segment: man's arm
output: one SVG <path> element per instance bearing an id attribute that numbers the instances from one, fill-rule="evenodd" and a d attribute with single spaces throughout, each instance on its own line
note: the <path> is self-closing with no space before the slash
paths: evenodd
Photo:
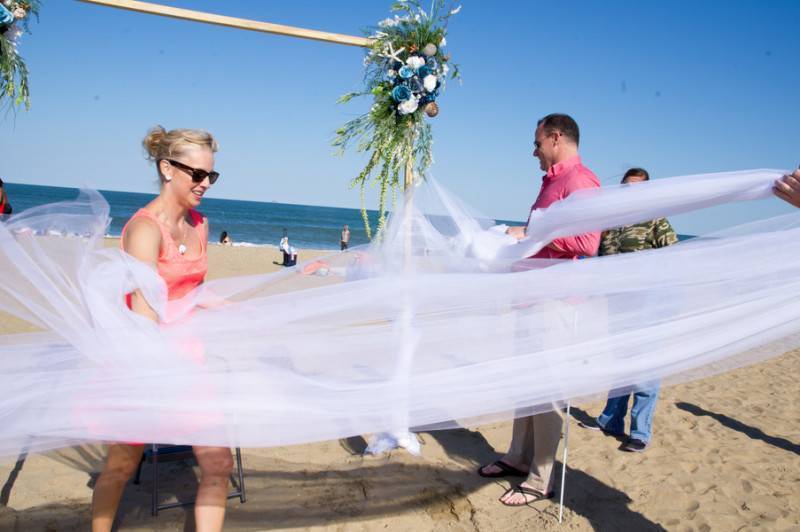
<path id="1" fill-rule="evenodd" d="M 665 218 L 661 218 L 656 220 L 654 228 L 654 244 L 656 248 L 664 247 L 675 244 L 679 240 L 669 221 Z"/>
<path id="2" fill-rule="evenodd" d="M 791 174 L 783 176 L 781 179 L 776 181 L 773 189 L 776 196 L 796 207 L 800 208 L 800 167 Z"/>
<path id="3" fill-rule="evenodd" d="M 598 256 L 605 256 L 619 253 L 619 246 L 618 229 L 613 229 L 602 232 L 598 252 Z"/>
<path id="4" fill-rule="evenodd" d="M 559 252 L 572 254 L 576 256 L 581 256 L 588 257 L 597 255 L 601 234 L 601 232 L 593 232 L 575 236 L 554 239 L 547 247 Z"/>
<path id="5" fill-rule="evenodd" d="M 507 228 L 506 233 L 507 234 L 514 237 L 518 240 L 525 238 L 526 234 L 526 226 L 513 226 Z"/>

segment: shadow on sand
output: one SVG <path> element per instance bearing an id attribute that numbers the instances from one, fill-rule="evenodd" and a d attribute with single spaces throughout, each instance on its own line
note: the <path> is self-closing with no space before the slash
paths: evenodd
<path id="1" fill-rule="evenodd" d="M 462 428 L 425 433 L 422 437 L 435 439 L 454 460 L 475 464 L 467 469 L 456 466 L 444 467 L 430 463 L 393 463 L 377 459 L 355 460 L 351 463 L 328 468 L 322 465 L 297 463 L 270 459 L 257 470 L 247 469 L 247 456 L 245 451 L 245 471 L 249 503 L 241 504 L 236 500 L 229 501 L 225 527 L 229 529 L 267 529 L 342 525 L 370 518 L 398 515 L 421 509 L 458 527 L 467 525 L 475 513 L 481 513 L 481 507 L 473 507 L 467 496 L 491 482 L 474 473 L 477 466 L 500 457 L 480 432 Z M 625 493 L 607 485 L 579 470 L 568 468 L 565 504 L 569 510 L 587 519 L 596 530 L 618 529 L 644 531 L 665 529 L 629 508 L 631 500 Z M 155 519 L 150 516 L 150 492 L 152 485 L 146 470 L 141 485 L 129 484 L 123 496 L 118 521 L 124 527 L 145 527 L 157 530 L 194 529 L 191 507 L 184 509 L 185 515 L 176 514 L 177 510 L 164 511 Z M 5 507 L 0 515 L 0 529 L 9 526 L 23 530 L 45 530 L 51 522 L 64 523 L 63 529 L 87 529 L 90 512 L 89 504 L 45 504 L 19 512 Z M 164 496 L 184 500 L 193 498 L 197 487 L 196 473 L 188 463 L 175 463 L 164 469 L 160 488 Z M 362 451 L 366 443 L 360 438 L 350 438 L 341 444 L 354 451 Z M 560 481 L 560 464 L 555 473 Z M 531 511 L 521 507 L 520 512 Z"/>
<path id="2" fill-rule="evenodd" d="M 752 439 L 762 441 L 768 444 L 795 454 L 800 454 L 800 444 L 797 444 L 783 438 L 771 436 L 766 434 L 760 429 L 743 423 L 726 415 L 706 410 L 701 407 L 694 404 L 683 402 L 676 402 L 675 406 L 680 409 L 690 413 L 696 416 L 705 416 L 710 417 L 726 427 L 744 434 Z"/>

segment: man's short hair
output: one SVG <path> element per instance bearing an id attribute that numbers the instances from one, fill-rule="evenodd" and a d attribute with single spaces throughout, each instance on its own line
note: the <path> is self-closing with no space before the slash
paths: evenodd
<path id="1" fill-rule="evenodd" d="M 626 171 L 622 179 L 622 183 L 628 178 L 633 176 L 642 177 L 644 181 L 649 181 L 649 173 L 645 169 L 637 167 L 633 167 Z"/>
<path id="2" fill-rule="evenodd" d="M 579 145 L 579 129 L 575 120 L 567 114 L 552 113 L 544 117 L 537 122 L 537 127 L 541 126 L 544 132 L 549 135 L 555 131 L 559 131 L 566 137 L 570 138 L 577 145 Z"/>

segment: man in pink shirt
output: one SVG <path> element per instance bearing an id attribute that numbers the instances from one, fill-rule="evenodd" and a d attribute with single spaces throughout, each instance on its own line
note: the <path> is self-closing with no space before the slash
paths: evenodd
<path id="1" fill-rule="evenodd" d="M 515 419 L 509 451 L 500 460 L 482 467 L 478 470 L 479 475 L 490 478 L 509 476 L 525 477 L 525 482 L 508 490 L 499 500 L 507 506 L 520 506 L 552 497 L 554 463 L 561 435 L 562 418 L 555 404 L 553 411 Z M 578 152 L 579 130 L 575 121 L 566 114 L 551 114 L 538 121 L 536 130 L 534 156 L 539 159 L 541 169 L 546 172 L 537 198 L 531 210 L 546 208 L 577 190 L 585 188 L 596 188 L 601 185 L 594 173 L 582 165 Z M 592 256 L 597 253 L 601 232 L 594 232 L 581 235 L 555 239 L 531 258 L 560 259 L 576 259 L 582 256 Z M 548 305 L 545 319 L 554 323 L 552 327 L 539 323 L 540 330 L 549 330 L 556 336 L 564 323 L 570 321 L 571 311 L 558 302 Z M 520 239 L 524 237 L 526 227 L 511 227 L 506 232 Z M 548 341 L 541 338 L 530 341 Z M 545 306 L 537 306 L 540 312 Z"/>
<path id="2" fill-rule="evenodd" d="M 582 164 L 578 151 L 579 139 L 579 129 L 577 123 L 570 116 L 563 114 L 551 114 L 538 121 L 536 130 L 533 155 L 539 159 L 541 169 L 546 172 L 537 199 L 531 207 L 531 211 L 548 207 L 552 204 L 567 197 L 576 190 L 587 188 L 600 188 L 600 183 L 595 174 Z M 562 259 L 575 259 L 581 256 L 592 256 L 597 253 L 601 232 L 594 232 L 586 234 L 557 239 L 531 257 L 533 258 Z M 525 236 L 525 227 L 511 227 L 506 232 L 520 239 Z"/>

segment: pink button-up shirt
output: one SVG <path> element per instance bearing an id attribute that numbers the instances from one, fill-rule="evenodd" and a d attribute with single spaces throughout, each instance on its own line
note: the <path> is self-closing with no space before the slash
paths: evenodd
<path id="1" fill-rule="evenodd" d="M 569 196 L 574 191 L 586 188 L 600 188 L 600 182 L 594 173 L 582 164 L 579 156 L 575 156 L 552 166 L 544 177 L 538 197 L 532 206 L 531 211 L 548 207 L 552 204 Z M 548 246 L 536 253 L 530 258 L 561 259 L 576 259 L 580 256 L 594 256 L 597 252 L 602 232 L 593 232 L 580 235 L 556 239 L 551 243 L 563 251 L 558 251 Z"/>

